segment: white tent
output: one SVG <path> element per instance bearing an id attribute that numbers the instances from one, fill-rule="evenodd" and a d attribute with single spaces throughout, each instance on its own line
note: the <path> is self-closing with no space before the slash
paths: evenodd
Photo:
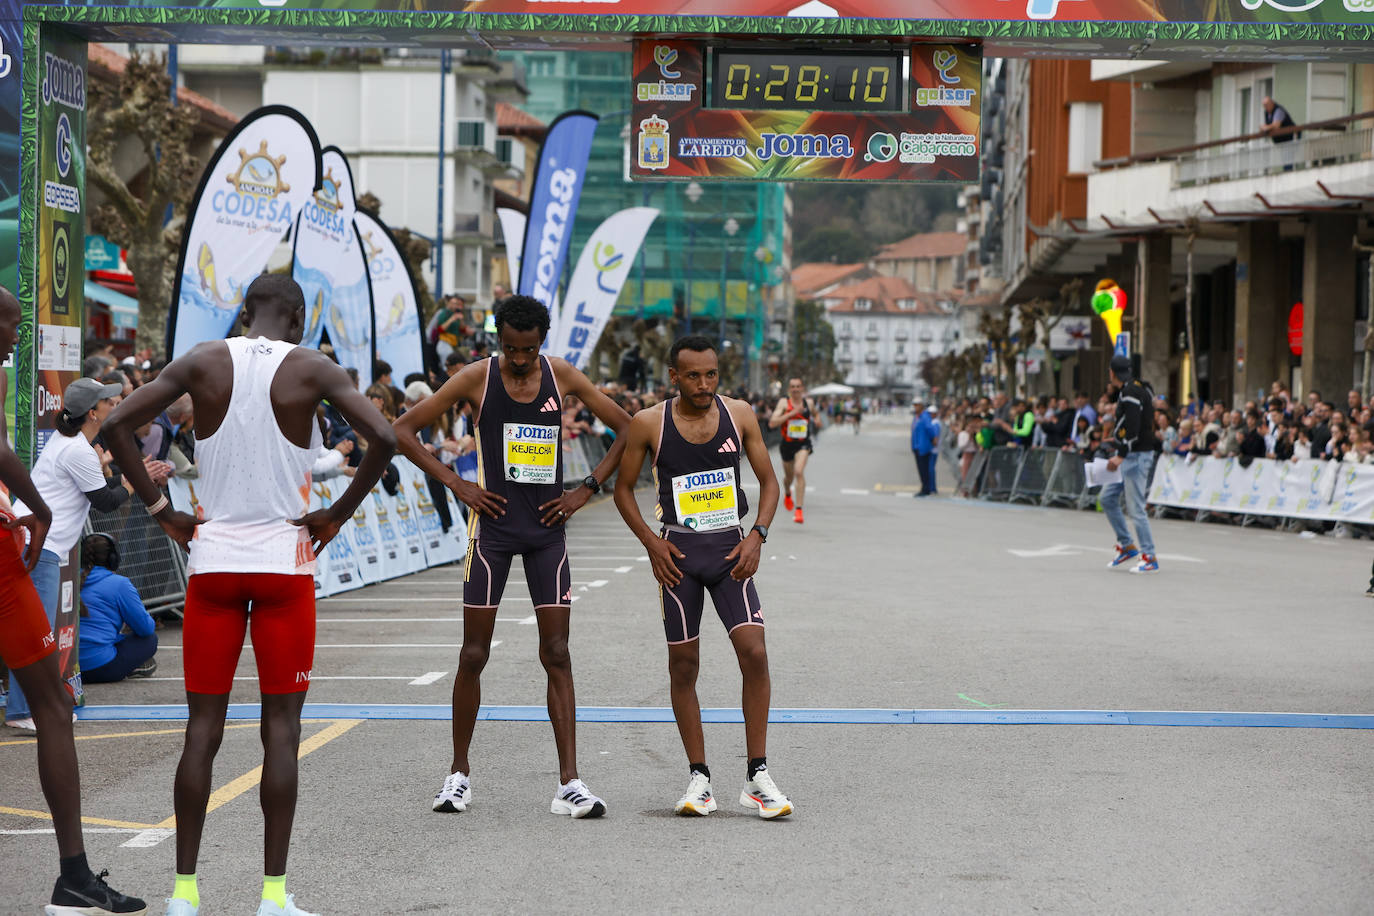
<path id="1" fill-rule="evenodd" d="M 825 396 L 852 395 L 856 391 L 853 387 L 839 383 L 829 383 L 809 390 L 808 394 L 812 396 Z"/>

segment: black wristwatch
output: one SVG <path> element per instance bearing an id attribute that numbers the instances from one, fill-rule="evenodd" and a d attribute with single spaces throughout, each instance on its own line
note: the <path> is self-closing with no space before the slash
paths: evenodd
<path id="1" fill-rule="evenodd" d="M 582 480 L 582 484 L 591 490 L 593 494 L 600 493 L 602 486 L 594 475 L 589 475 Z"/>
<path id="2" fill-rule="evenodd" d="M 752 527 L 751 530 L 759 533 L 762 541 L 766 543 L 768 535 L 768 527 L 760 524 Z"/>

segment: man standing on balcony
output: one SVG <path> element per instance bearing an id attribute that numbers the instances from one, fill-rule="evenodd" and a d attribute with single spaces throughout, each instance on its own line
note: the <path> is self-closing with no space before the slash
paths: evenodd
<path id="1" fill-rule="evenodd" d="M 1281 129 L 1294 127 L 1295 123 L 1285 108 L 1277 103 L 1273 98 L 1267 96 L 1262 99 L 1262 105 L 1264 112 L 1264 125 L 1261 130 L 1270 136 L 1274 143 L 1282 143 L 1291 141 L 1300 136 L 1300 132 L 1290 132 L 1278 133 Z"/>

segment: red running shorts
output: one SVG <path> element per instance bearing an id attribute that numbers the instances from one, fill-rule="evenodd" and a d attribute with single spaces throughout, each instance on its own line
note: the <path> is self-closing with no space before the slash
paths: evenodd
<path id="1" fill-rule="evenodd" d="M 251 631 L 261 694 L 290 694 L 308 690 L 315 646 L 315 611 L 313 576 L 263 573 L 203 573 L 190 576 L 187 589 L 183 633 L 185 684 L 188 693 L 220 695 L 229 693 L 248 627 Z"/>

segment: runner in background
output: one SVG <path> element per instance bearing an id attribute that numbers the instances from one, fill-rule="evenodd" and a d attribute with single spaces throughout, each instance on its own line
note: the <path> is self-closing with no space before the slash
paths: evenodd
<path id="1" fill-rule="evenodd" d="M 806 490 L 805 469 L 814 448 L 812 437 L 812 424 L 818 415 L 811 399 L 807 397 L 802 379 L 791 378 L 788 387 L 788 396 L 778 402 L 769 423 L 770 429 L 782 428 L 782 440 L 779 449 L 784 471 L 784 508 L 788 511 L 795 511 L 793 522 L 804 524 L 803 504 Z M 795 499 L 793 494 L 795 481 Z"/>

